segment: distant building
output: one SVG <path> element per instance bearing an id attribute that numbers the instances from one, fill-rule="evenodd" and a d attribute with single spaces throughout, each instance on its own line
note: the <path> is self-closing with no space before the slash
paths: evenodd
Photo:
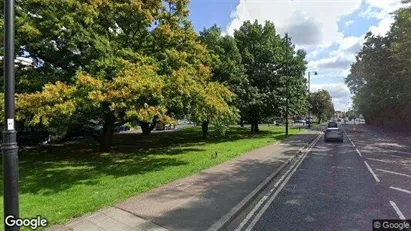
<path id="1" fill-rule="evenodd" d="M 344 118 L 345 116 L 344 117 L 345 113 L 341 111 L 335 111 L 335 117 L 338 118 Z"/>

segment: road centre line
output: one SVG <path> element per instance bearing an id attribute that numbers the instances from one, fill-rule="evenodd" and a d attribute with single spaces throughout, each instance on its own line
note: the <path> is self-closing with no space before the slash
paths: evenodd
<path id="1" fill-rule="evenodd" d="M 362 157 L 362 154 L 360 152 L 356 147 L 356 146 L 346 132 L 345 133 L 349 140 L 356 150 L 356 152 L 360 155 L 358 156 Z"/>
<path id="2" fill-rule="evenodd" d="M 411 194 L 411 191 L 405 190 L 407 189 L 403 189 L 396 187 L 391 186 L 388 188 L 392 189 L 406 193 Z"/>
<path id="3" fill-rule="evenodd" d="M 375 173 L 366 161 L 364 161 L 365 164 L 372 175 L 376 181 L 376 182 L 380 182 L 380 181 L 376 174 Z"/>
<path id="4" fill-rule="evenodd" d="M 356 147 L 352 140 L 346 132 L 344 131 L 345 134 L 353 146 Z"/>
<path id="5" fill-rule="evenodd" d="M 395 202 L 391 201 L 390 202 L 391 206 L 392 206 L 401 220 L 406 220 L 405 216 L 403 214 L 398 207 Z"/>
<path id="6" fill-rule="evenodd" d="M 252 217 L 255 213 L 261 206 L 264 202 L 270 195 L 278 186 L 283 180 L 294 168 L 300 161 L 311 149 L 318 141 L 321 137 L 322 136 L 318 136 L 314 142 L 307 148 L 309 148 L 307 152 L 303 155 L 294 163 L 292 165 L 281 177 L 275 184 L 271 190 L 270 189 L 269 193 L 262 198 L 260 200 L 257 204 L 241 223 L 239 225 L 235 230 L 237 231 L 241 230 Z"/>
<path id="7" fill-rule="evenodd" d="M 360 152 L 357 148 L 355 148 L 357 153 L 358 153 L 361 158 L 362 156 Z"/>
<path id="8" fill-rule="evenodd" d="M 384 172 L 389 173 L 397 175 L 399 175 L 411 178 L 411 175 L 409 175 L 401 173 L 391 171 L 382 169 L 375 169 L 382 172 Z"/>
<path id="9" fill-rule="evenodd" d="M 376 181 L 376 182 L 380 182 L 379 178 L 377 176 L 370 166 L 365 160 L 364 162 L 367 167 L 369 171 L 372 175 Z M 362 156 L 362 154 L 361 153 L 352 141 L 348 136 L 346 133 L 347 137 L 351 140 L 350 141 L 355 148 L 357 153 L 358 153 L 361 158 Z"/>
<path id="10" fill-rule="evenodd" d="M 319 136 L 319 137 L 307 151 L 302 157 L 299 161 L 297 165 L 282 183 L 280 186 L 266 203 L 264 206 L 254 218 L 247 228 L 246 229 L 247 231 L 252 230 L 256 223 L 260 220 L 262 216 L 268 208 L 272 203 L 276 197 L 281 191 L 283 188 L 288 182 L 300 165 L 304 160 L 307 155 L 318 141 L 321 136 Z"/>

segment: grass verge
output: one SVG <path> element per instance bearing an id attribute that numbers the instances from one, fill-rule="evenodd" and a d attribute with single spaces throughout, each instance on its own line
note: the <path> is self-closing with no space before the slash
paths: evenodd
<path id="1" fill-rule="evenodd" d="M 275 141 L 285 138 L 284 127 L 261 125 L 261 132 L 251 136 L 249 128 L 230 127 L 225 137 L 214 137 L 212 129 L 210 138 L 206 141 L 201 140 L 201 131 L 199 127 L 186 128 L 181 131 L 161 133 L 154 133 L 149 136 L 143 136 L 139 134 L 123 134 L 115 135 L 114 141 L 115 145 L 110 153 L 97 153 L 97 144 L 92 140 L 87 139 L 68 143 L 63 146 L 57 146 L 20 151 L 19 155 L 20 173 L 20 216 L 26 218 L 38 215 L 47 218 L 50 225 L 63 223 L 73 218 L 109 205 L 173 181 L 193 174 Z M 290 134 L 297 134 L 299 129 L 291 128 Z M 217 158 L 210 158 L 215 152 L 219 152 Z M 4 201 L 1 197 L 1 207 Z M 0 229 L 4 229 L 1 223 Z"/>

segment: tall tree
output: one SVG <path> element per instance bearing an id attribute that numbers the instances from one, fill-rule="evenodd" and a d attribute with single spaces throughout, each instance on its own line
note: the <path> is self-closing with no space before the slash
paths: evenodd
<path id="1" fill-rule="evenodd" d="M 357 55 L 356 62 L 352 65 L 350 74 L 346 79 L 346 83 L 354 95 L 354 105 L 364 117 L 368 123 L 394 128 L 402 129 L 411 127 L 411 120 L 409 116 L 411 112 L 411 107 L 409 103 L 411 100 L 411 95 L 409 91 L 409 86 L 411 83 L 410 73 L 411 59 L 410 40 L 411 36 L 411 21 L 410 23 L 411 8 L 408 0 L 402 1 L 409 4 L 395 13 L 395 20 L 389 32 L 384 36 L 378 36 L 374 35 L 370 32 L 366 35 L 362 50 Z"/>
<path id="2" fill-rule="evenodd" d="M 235 114 L 228 104 L 231 99 L 231 92 L 224 86 L 212 81 L 209 65 L 211 61 L 208 51 L 200 42 L 188 19 L 187 0 L 151 1 L 134 1 L 124 0 L 120 1 L 100 0 L 85 1 L 67 0 L 49 0 L 45 1 L 29 0 L 20 3 L 19 20 L 23 23 L 18 34 L 23 37 L 21 48 L 26 55 L 34 59 L 37 64 L 35 70 L 39 73 L 45 72 L 43 83 L 47 83 L 43 90 L 29 94 L 22 94 L 19 99 L 22 117 L 32 124 L 42 123 L 51 126 L 61 126 L 73 123 L 81 118 L 81 122 L 94 120 L 103 123 L 103 134 L 97 138 L 103 151 L 108 150 L 111 145 L 112 135 L 116 127 L 130 120 L 138 120 L 146 134 L 151 131 L 155 122 L 159 120 L 168 120 L 173 114 L 184 113 L 190 110 L 198 118 L 230 118 Z M 42 106 L 47 110 L 37 110 Z"/>
<path id="3" fill-rule="evenodd" d="M 334 108 L 331 96 L 327 90 L 319 90 L 319 91 L 311 93 L 310 97 L 311 109 L 313 114 L 317 117 L 318 121 L 318 123 L 321 123 L 321 121 L 333 116 L 334 112 Z"/>
<path id="4" fill-rule="evenodd" d="M 234 93 L 235 97 L 233 104 L 236 108 L 240 109 L 240 116 L 244 105 L 247 91 L 250 87 L 248 79 L 245 73 L 245 69 L 242 63 L 241 55 L 234 38 L 228 35 L 223 36 L 220 28 L 214 25 L 214 26 L 208 29 L 204 29 L 200 34 L 201 41 L 211 50 L 213 59 L 212 66 L 212 70 L 213 80 L 223 83 L 226 86 Z"/>
<path id="5" fill-rule="evenodd" d="M 286 87 L 287 81 L 290 87 L 289 96 L 292 106 L 292 110 L 296 113 L 304 108 L 306 94 L 303 75 L 306 68 L 305 57 L 305 52 L 299 50 L 296 55 L 295 47 L 289 38 L 286 42 L 285 38 L 282 39 L 277 33 L 274 24 L 270 22 L 260 25 L 257 20 L 253 23 L 246 21 L 238 30 L 234 32 L 234 37 L 241 54 L 243 64 L 245 68 L 249 85 L 243 98 L 243 107 L 241 110 L 242 115 L 252 124 L 252 132 L 258 132 L 258 123 L 269 117 L 283 115 L 285 111 Z"/>

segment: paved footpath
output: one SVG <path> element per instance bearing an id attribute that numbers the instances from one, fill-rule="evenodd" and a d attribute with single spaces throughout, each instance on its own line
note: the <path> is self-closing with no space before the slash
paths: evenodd
<path id="1" fill-rule="evenodd" d="M 228 213 L 262 183 L 282 165 L 294 157 L 303 146 L 316 137 L 319 131 L 308 130 L 284 140 L 250 152 L 214 167 L 202 171 L 192 176 L 184 178 L 123 201 L 115 205 L 72 220 L 63 226 L 54 226 L 49 229 L 54 230 L 183 230 L 206 230 L 218 221 Z"/>

